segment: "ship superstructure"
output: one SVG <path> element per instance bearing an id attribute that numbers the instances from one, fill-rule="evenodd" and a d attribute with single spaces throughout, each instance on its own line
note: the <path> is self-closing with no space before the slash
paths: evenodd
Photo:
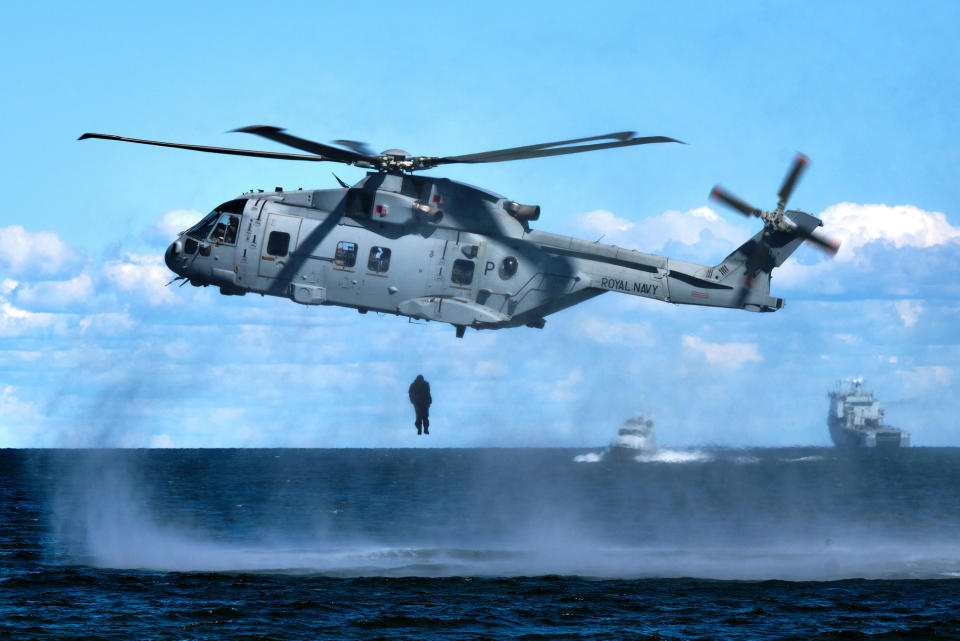
<path id="1" fill-rule="evenodd" d="M 879 402 L 870 391 L 864 388 L 862 378 L 854 378 L 843 382 L 847 385 L 840 384 L 836 390 L 829 392 L 830 406 L 828 417 L 828 424 L 832 441 L 837 447 L 852 448 L 896 448 L 909 446 L 910 435 L 907 431 L 885 424 L 884 412 Z"/>
<path id="2" fill-rule="evenodd" d="M 654 431 L 653 421 L 640 415 L 627 420 L 619 430 L 617 439 L 608 447 L 612 460 L 634 460 L 637 455 L 650 454 L 656 452 L 657 448 Z"/>

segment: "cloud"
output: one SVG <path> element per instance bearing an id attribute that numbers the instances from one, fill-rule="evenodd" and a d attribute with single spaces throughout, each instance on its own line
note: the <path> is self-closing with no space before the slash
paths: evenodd
<path id="1" fill-rule="evenodd" d="M 94 314 L 85 316 L 79 320 L 78 327 L 81 334 L 94 334 L 110 336 L 114 336 L 130 332 L 134 329 L 136 325 L 128 313 L 124 312 L 113 312 Z"/>
<path id="2" fill-rule="evenodd" d="M 85 260 L 82 254 L 59 239 L 56 233 L 48 232 L 30 232 L 20 225 L 0 228 L 0 270 L 11 275 L 27 277 L 54 277 L 81 270 Z"/>
<path id="3" fill-rule="evenodd" d="M 812 250 L 802 248 L 797 254 L 800 260 L 789 260 L 774 273 L 774 286 L 778 289 L 816 296 L 842 296 L 855 299 L 874 298 L 948 298 L 960 296 L 960 279 L 943 277 L 947 274 L 960 274 L 960 228 L 950 225 L 942 213 L 924 211 L 914 206 L 860 205 L 852 203 L 841 203 L 829 207 L 820 215 L 825 224 L 823 232 L 841 241 L 841 248 L 834 260 L 821 258 L 812 264 L 803 264 L 803 256 L 813 256 Z"/>
<path id="4" fill-rule="evenodd" d="M 4 299 L 0 297 L 0 337 L 6 338 L 26 335 L 41 330 L 47 330 L 57 324 L 55 314 L 35 313 L 16 307 Z"/>
<path id="5" fill-rule="evenodd" d="M 897 301 L 892 304 L 900 318 L 904 326 L 908 328 L 914 326 L 917 322 L 921 314 L 924 310 L 924 306 L 921 302 L 912 300 Z"/>
<path id="6" fill-rule="evenodd" d="M 583 316 L 578 322 L 576 328 L 577 336 L 581 335 L 601 344 L 628 344 L 633 346 L 652 345 L 655 332 L 652 323 L 638 323 L 620 322 L 594 316 Z"/>
<path id="7" fill-rule="evenodd" d="M 171 275 L 163 263 L 162 256 L 147 256 L 127 253 L 120 259 L 107 262 L 103 268 L 104 278 L 121 292 L 133 295 L 135 298 L 153 305 L 158 305 L 171 302 L 177 299 L 166 285 L 170 281 Z"/>
<path id="8" fill-rule="evenodd" d="M 735 369 L 750 361 L 761 362 L 763 359 L 759 352 L 758 345 L 753 343 L 711 343 L 694 336 L 684 335 L 682 339 L 684 347 L 702 354 L 710 364 L 726 368 Z"/>
<path id="9" fill-rule="evenodd" d="M 917 366 L 907 370 L 897 370 L 897 374 L 902 381 L 904 388 L 912 393 L 927 391 L 932 389 L 948 387 L 954 383 L 955 373 L 952 367 L 937 365 L 929 365 L 927 366 Z"/>
<path id="10" fill-rule="evenodd" d="M 552 400 L 560 402 L 575 399 L 577 396 L 577 388 L 584 378 L 580 368 L 573 368 L 565 378 L 553 381 L 549 395 Z"/>
<path id="11" fill-rule="evenodd" d="M 17 396 L 17 389 L 9 385 L 0 385 L 0 447 L 27 447 L 36 446 L 43 426 L 43 417 L 38 408 L 35 404 L 23 401 Z"/>
<path id="12" fill-rule="evenodd" d="M 144 238 L 148 243 L 155 244 L 168 245 L 176 238 L 178 233 L 187 229 L 199 221 L 203 217 L 202 213 L 195 210 L 187 210 L 179 209 L 166 212 L 158 221 L 144 232 Z"/>
<path id="13" fill-rule="evenodd" d="M 172 439 L 168 434 L 158 434 L 156 435 L 152 435 L 150 439 L 150 443 L 149 447 L 154 448 L 171 448 L 175 447 L 174 441 Z"/>
<path id="14" fill-rule="evenodd" d="M 752 234 L 727 222 L 708 207 L 701 207 L 685 212 L 669 210 L 659 215 L 636 221 L 620 218 L 607 210 L 596 210 L 583 214 L 579 219 L 580 226 L 589 234 L 603 235 L 603 240 L 621 246 L 646 252 L 663 252 L 679 258 L 712 264 L 717 263 Z"/>
<path id="15" fill-rule="evenodd" d="M 60 308 L 74 306 L 90 299 L 94 293 L 93 280 L 86 271 L 69 280 L 56 280 L 42 281 L 31 284 L 21 285 L 16 289 L 16 299 L 19 304 L 31 307 Z"/>
<path id="16" fill-rule="evenodd" d="M 951 226 L 942 212 L 928 212 L 911 205 L 890 206 L 881 204 L 859 204 L 844 202 L 829 207 L 819 216 L 830 234 L 843 243 L 836 257 L 837 261 L 850 261 L 857 257 L 858 249 L 874 242 L 886 243 L 898 248 L 906 247 L 927 248 L 935 246 L 960 243 L 960 228 Z"/>

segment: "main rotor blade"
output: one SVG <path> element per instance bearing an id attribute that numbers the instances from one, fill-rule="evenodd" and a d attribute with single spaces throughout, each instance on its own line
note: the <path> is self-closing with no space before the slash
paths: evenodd
<path id="1" fill-rule="evenodd" d="M 711 198 L 719 201 L 747 216 L 759 216 L 760 210 L 753 207 L 727 191 L 718 184 L 711 192 Z"/>
<path id="2" fill-rule="evenodd" d="M 335 140 L 331 143 L 344 147 L 357 153 L 369 156 L 375 156 L 378 154 L 366 143 L 361 141 L 345 140 Z"/>
<path id="3" fill-rule="evenodd" d="M 93 139 L 100 139 L 122 141 L 150 145 L 185 149 L 211 153 L 278 159 L 313 161 L 325 161 L 330 159 L 324 157 L 309 155 L 281 153 L 239 149 L 204 146 L 137 139 L 105 134 L 91 133 L 84 133 L 78 140 Z"/>
<path id="4" fill-rule="evenodd" d="M 589 151 L 644 144 L 672 142 L 685 144 L 681 141 L 662 136 L 631 138 L 634 132 L 621 132 L 584 138 L 525 146 L 463 155 L 430 159 L 430 166 L 457 163 L 480 163 L 497 162 L 580 153 Z M 564 146 L 584 142 L 611 139 L 616 139 L 612 142 L 572 146 Z"/>
<path id="5" fill-rule="evenodd" d="M 263 137 L 273 141 L 305 151 L 323 156 L 325 160 L 329 160 L 351 164 L 360 161 L 372 162 L 375 157 L 304 139 L 284 133 L 285 130 L 277 127 L 260 125 L 240 128 L 231 131 L 249 133 Z"/>
<path id="6" fill-rule="evenodd" d="M 798 153 L 791 168 L 784 181 L 778 193 L 779 201 L 781 205 L 785 205 L 802 173 L 810 162 L 808 157 L 801 153 Z"/>

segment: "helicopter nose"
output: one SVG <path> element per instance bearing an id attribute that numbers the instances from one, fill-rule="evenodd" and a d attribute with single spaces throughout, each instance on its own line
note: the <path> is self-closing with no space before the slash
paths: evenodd
<path id="1" fill-rule="evenodd" d="M 178 251 L 177 242 L 173 242 L 167 249 L 165 253 L 164 259 L 167 266 L 170 270 L 179 275 L 182 275 L 176 263 Z"/>

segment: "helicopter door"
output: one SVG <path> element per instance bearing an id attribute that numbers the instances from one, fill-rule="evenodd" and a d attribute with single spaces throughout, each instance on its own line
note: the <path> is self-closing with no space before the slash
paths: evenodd
<path id="1" fill-rule="evenodd" d="M 447 254 L 455 250 L 456 245 L 448 241 L 433 241 L 429 246 L 426 264 L 422 271 L 426 274 L 425 285 L 426 294 L 441 294 L 446 293 L 447 283 L 449 276 L 447 272 Z"/>
<path id="2" fill-rule="evenodd" d="M 293 216 L 278 214 L 269 214 L 265 228 L 261 245 L 259 268 L 259 275 L 268 278 L 279 278 L 287 265 L 289 257 L 296 250 L 302 218 Z M 286 274 L 286 278 L 292 278 L 293 274 Z"/>

